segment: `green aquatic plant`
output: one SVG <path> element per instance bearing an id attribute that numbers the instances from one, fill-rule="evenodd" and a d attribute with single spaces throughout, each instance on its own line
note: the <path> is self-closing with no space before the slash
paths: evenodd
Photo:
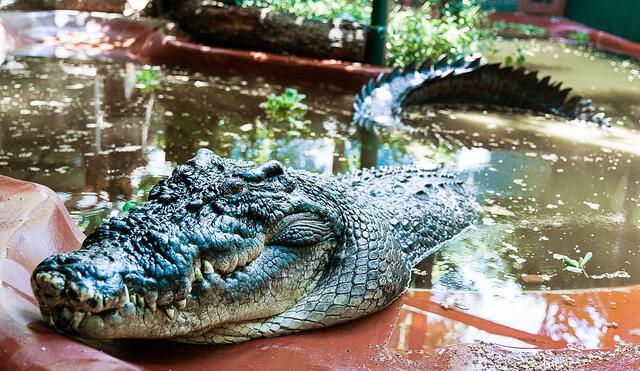
<path id="1" fill-rule="evenodd" d="M 563 256 L 562 259 L 565 265 L 565 270 L 567 270 L 576 273 L 583 273 L 587 277 L 589 277 L 585 269 L 586 265 L 591 259 L 593 255 L 592 252 L 587 252 L 584 257 L 577 260 L 572 259 L 566 256 Z"/>
<path id="2" fill-rule="evenodd" d="M 514 60 L 517 66 L 521 68 L 525 67 L 526 61 L 527 56 L 535 56 L 535 53 L 527 46 L 522 44 L 516 45 L 515 55 L 507 55 L 504 60 L 504 66 L 510 66 L 514 65 Z"/>
<path id="3" fill-rule="evenodd" d="M 267 100 L 260 104 L 260 108 L 264 109 L 265 113 L 269 116 L 279 119 L 285 118 L 286 116 L 291 115 L 300 116 L 305 114 L 309 106 L 301 102 L 306 98 L 306 95 L 299 93 L 296 89 L 290 88 L 286 88 L 284 93 L 280 95 L 276 95 L 272 93 L 267 96 Z"/>
<path id="4" fill-rule="evenodd" d="M 568 38 L 578 43 L 587 43 L 589 40 L 589 34 L 586 32 L 581 31 L 577 31 L 570 34 L 569 34 Z"/>
<path id="5" fill-rule="evenodd" d="M 299 93 L 296 89 L 290 88 L 286 88 L 284 92 L 280 95 L 276 95 L 272 93 L 267 96 L 267 100 L 258 106 L 264 110 L 267 118 L 276 122 L 281 122 L 285 121 L 289 123 L 291 130 L 297 132 L 304 130 L 310 124 L 310 120 L 302 120 L 308 109 L 308 106 L 302 102 L 307 95 Z"/>
<path id="6" fill-rule="evenodd" d="M 135 72 L 136 86 L 144 93 L 150 93 L 161 88 L 162 80 L 162 76 L 161 72 L 148 67 L 146 67 L 143 69 Z"/>

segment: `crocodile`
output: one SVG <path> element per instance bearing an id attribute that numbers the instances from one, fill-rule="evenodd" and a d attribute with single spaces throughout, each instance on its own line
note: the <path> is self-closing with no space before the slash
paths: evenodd
<path id="1" fill-rule="evenodd" d="M 48 257 L 32 272 L 31 283 L 44 319 L 58 331 L 85 338 L 161 338 L 190 343 L 236 343 L 256 338 L 277 336 L 335 325 L 376 312 L 389 305 L 409 287 L 412 268 L 476 221 L 478 208 L 472 193 L 453 175 L 441 169 L 410 166 L 362 170 L 339 176 L 321 175 L 286 167 L 274 160 L 260 164 L 224 158 L 202 148 L 192 158 L 152 188 L 146 201 L 110 219 L 87 238 L 79 250 Z M 441 61 L 414 69 L 397 70 L 370 82 L 356 98 L 355 121 L 364 131 L 399 122 L 403 105 L 445 101 L 458 97 L 462 102 L 501 103 L 494 97 L 504 97 L 506 105 L 555 115 L 570 119 L 587 119 L 606 125 L 605 119 L 580 98 L 566 99 L 568 92 L 521 71 L 457 60 L 450 64 Z M 513 93 L 522 88 L 532 94 Z"/>

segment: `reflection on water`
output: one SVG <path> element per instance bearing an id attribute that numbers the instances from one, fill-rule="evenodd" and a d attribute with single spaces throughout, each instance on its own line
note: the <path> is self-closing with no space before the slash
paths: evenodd
<path id="1" fill-rule="evenodd" d="M 577 124 L 569 125 L 549 119 L 512 114 L 490 114 L 441 111 L 435 115 L 423 107 L 412 109 L 406 116 L 411 125 L 434 128 L 433 124 L 444 128 L 455 138 L 474 145 L 472 149 L 454 149 L 456 159 L 448 165 L 458 171 L 478 197 L 483 210 L 480 223 L 448 244 L 438 255 L 431 277 L 435 287 L 466 289 L 507 288 L 512 285 L 529 289 L 583 288 L 628 285 L 640 282 L 640 266 L 633 264 L 640 245 L 640 193 L 638 187 L 638 146 L 640 134 L 630 127 L 615 127 L 606 131 Z M 564 270 L 561 255 L 576 259 L 592 251 L 594 257 L 586 268 L 589 277 Z"/>
<path id="2" fill-rule="evenodd" d="M 442 251 L 416 268 L 413 287 L 487 291 L 502 295 L 521 291 L 629 285 L 640 282 L 640 266 L 633 264 L 640 243 L 637 162 L 638 151 L 638 64 L 596 52 L 536 41 L 539 53 L 527 62 L 577 88 L 580 93 L 594 98 L 616 124 L 608 131 L 526 115 L 409 108 L 404 121 L 467 143 L 468 148 L 416 134 L 384 130 L 378 135 L 358 132 L 350 123 L 352 96 L 325 89 L 296 88 L 308 96 L 310 128 L 300 131 L 268 120 L 258 106 L 269 93 L 281 93 L 286 87 L 257 77 L 215 76 L 163 68 L 163 90 L 147 95 L 136 88 L 134 75 L 139 66 L 50 59 L 10 58 L 0 69 L 2 95 L 0 99 L 0 162 L 1 174 L 44 184 L 57 191 L 79 225 L 90 231 L 129 200 L 142 199 L 155 182 L 170 173 L 175 165 L 189 159 L 198 148 L 207 147 L 223 156 L 258 161 L 277 159 L 288 165 L 322 173 L 340 173 L 364 166 L 416 163 L 427 166 L 437 161 L 459 173 L 477 195 L 483 211 L 478 225 L 447 244 Z M 563 270 L 562 255 L 577 259 L 590 250 L 594 255 L 586 270 L 590 277 Z"/>
<path id="3" fill-rule="evenodd" d="M 490 292 L 432 291 L 413 289 L 404 296 L 396 325 L 390 337 L 389 347 L 412 359 L 420 359 L 424 353 L 437 353 L 439 348 L 462 343 L 470 343 L 479 340 L 517 348 L 540 348 L 544 349 L 583 348 L 591 349 L 609 347 L 619 344 L 637 343 L 640 332 L 640 323 L 635 314 L 639 304 L 638 285 L 631 288 L 564 292 L 514 292 L 499 294 Z"/>
<path id="4" fill-rule="evenodd" d="M 282 92 L 285 88 L 260 79 L 248 80 L 235 76 L 225 78 L 170 70 L 164 70 L 164 90 L 145 95 L 135 87 L 135 71 L 140 66 L 99 63 L 79 63 L 53 59 L 13 58 L 0 69 L 3 93 L 0 102 L 0 163 L 2 174 L 47 185 L 59 193 L 78 222 L 90 232 L 105 217 L 121 208 L 125 201 L 144 196 L 154 183 L 171 172 L 174 166 L 187 160 L 198 148 L 207 147 L 224 156 L 260 161 L 275 158 L 291 166 L 322 172 L 343 172 L 357 167 L 357 143 L 353 142 L 354 129 L 349 126 L 351 97 L 326 90 L 304 89 L 312 109 L 308 116 L 314 123 L 308 132 L 295 132 L 286 126 L 270 123 L 257 106 L 269 92 Z"/>

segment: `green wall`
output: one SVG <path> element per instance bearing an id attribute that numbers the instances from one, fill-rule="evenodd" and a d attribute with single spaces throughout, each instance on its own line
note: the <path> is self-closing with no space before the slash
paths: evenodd
<path id="1" fill-rule="evenodd" d="M 478 2 L 484 10 L 495 10 L 501 12 L 508 12 L 512 13 L 516 11 L 518 6 L 519 0 L 479 0 Z"/>
<path id="2" fill-rule="evenodd" d="M 567 0 L 565 11 L 565 17 L 592 27 L 601 30 L 614 34 L 633 41 L 640 42 L 640 0 Z"/>

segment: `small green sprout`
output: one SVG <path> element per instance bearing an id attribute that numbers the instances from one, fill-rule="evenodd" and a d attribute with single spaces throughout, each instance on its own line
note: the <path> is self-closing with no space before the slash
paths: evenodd
<path id="1" fill-rule="evenodd" d="M 535 53 L 526 46 L 521 44 L 516 46 L 515 54 L 515 58 L 511 55 L 506 56 L 504 62 L 504 66 L 512 66 L 514 62 L 514 58 L 518 67 L 523 68 L 525 65 L 527 56 L 535 56 Z"/>
<path id="2" fill-rule="evenodd" d="M 266 101 L 261 103 L 259 107 L 263 109 L 267 117 L 272 120 L 277 122 L 282 121 L 288 122 L 292 130 L 295 131 L 303 130 L 311 122 L 308 120 L 302 120 L 308 109 L 308 106 L 301 101 L 306 98 L 306 95 L 299 93 L 296 89 L 290 88 L 286 88 L 284 93 L 280 95 L 269 94 Z"/>
<path id="3" fill-rule="evenodd" d="M 161 88 L 162 75 L 159 71 L 146 67 L 145 69 L 136 71 L 135 75 L 137 87 L 140 88 L 143 93 L 150 93 L 156 90 Z"/>
<path id="4" fill-rule="evenodd" d="M 260 108 L 264 109 L 265 113 L 269 116 L 278 119 L 286 119 L 287 116 L 301 116 L 305 114 L 309 106 L 301 102 L 307 96 L 300 93 L 295 89 L 291 88 L 286 88 L 284 93 L 280 95 L 270 94 L 267 97 L 267 101 L 260 104 Z"/>
<path id="5" fill-rule="evenodd" d="M 589 34 L 586 32 L 581 31 L 577 31 L 572 33 L 567 37 L 575 42 L 584 44 L 588 42 L 589 40 Z"/>
<path id="6" fill-rule="evenodd" d="M 566 266 L 565 269 L 572 272 L 577 273 L 583 273 L 586 277 L 590 277 L 586 272 L 585 268 L 587 264 L 591 259 L 593 255 L 592 252 L 587 252 L 584 257 L 581 258 L 577 261 L 568 257 L 564 256 L 563 255 L 562 259 Z"/>

